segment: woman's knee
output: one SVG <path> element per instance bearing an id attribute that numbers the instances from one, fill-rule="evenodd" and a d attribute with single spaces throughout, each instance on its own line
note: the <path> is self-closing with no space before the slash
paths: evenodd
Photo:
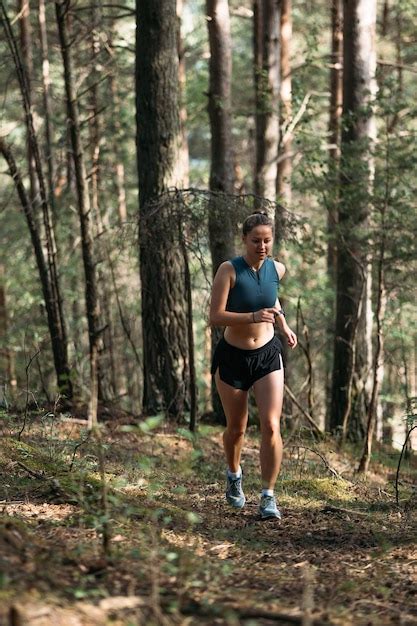
<path id="1" fill-rule="evenodd" d="M 271 419 L 267 419 L 261 420 L 261 433 L 262 437 L 270 439 L 276 438 L 281 436 L 280 427 L 280 420 L 276 418 Z"/>
<path id="2" fill-rule="evenodd" d="M 226 428 L 225 434 L 230 437 L 236 440 L 237 440 L 244 437 L 246 430 L 246 421 L 245 423 L 241 423 L 237 424 L 229 423 Z"/>

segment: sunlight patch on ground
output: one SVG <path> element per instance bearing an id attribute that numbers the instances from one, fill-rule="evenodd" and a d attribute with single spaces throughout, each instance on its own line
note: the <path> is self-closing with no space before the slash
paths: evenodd
<path id="1" fill-rule="evenodd" d="M 34 518 L 38 521 L 51 520 L 62 521 L 73 515 L 77 508 L 76 506 L 69 504 L 55 504 L 51 503 L 39 504 L 29 502 L 3 503 L 4 510 L 8 515 L 29 518 Z"/>

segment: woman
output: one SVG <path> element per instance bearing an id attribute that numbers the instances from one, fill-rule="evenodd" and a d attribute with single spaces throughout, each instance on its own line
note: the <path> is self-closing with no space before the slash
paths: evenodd
<path id="1" fill-rule="evenodd" d="M 282 457 L 282 443 L 280 428 L 284 382 L 281 341 L 274 334 L 274 324 L 277 319 L 291 349 L 297 345 L 297 337 L 287 324 L 277 295 L 280 281 L 285 273 L 285 265 L 270 258 L 273 245 L 273 224 L 265 213 L 257 212 L 247 217 L 243 224 L 243 241 L 245 245 L 245 254 L 220 264 L 213 283 L 209 322 L 213 325 L 225 327 L 224 335 L 217 345 L 213 358 L 212 371 L 226 417 L 227 425 L 223 437 L 224 450 L 228 465 L 227 474 L 226 499 L 231 506 L 241 510 L 246 501 L 242 486 L 241 453 L 248 417 L 248 390 L 253 386 L 260 421 L 261 433 L 260 457 L 262 481 L 262 490 L 259 509 L 261 519 L 282 518 L 274 496 L 274 488 L 279 473 Z"/>

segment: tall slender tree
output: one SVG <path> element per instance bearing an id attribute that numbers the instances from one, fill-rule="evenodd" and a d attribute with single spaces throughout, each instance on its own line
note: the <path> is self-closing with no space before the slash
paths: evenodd
<path id="1" fill-rule="evenodd" d="M 179 107 L 181 135 L 181 154 L 183 174 L 183 183 L 184 187 L 188 187 L 189 183 L 189 152 L 187 134 L 187 119 L 186 96 L 186 69 L 185 48 L 181 31 L 183 15 L 184 0 L 176 0 L 178 25 L 177 38 L 178 36 L 178 57 L 179 61 L 178 68 L 179 94 Z"/>
<path id="2" fill-rule="evenodd" d="M 177 219 L 169 202 L 168 189 L 182 186 L 180 150 L 181 142 L 179 112 L 178 83 L 177 18 L 175 0 L 137 0 L 136 7 L 137 28 L 136 51 L 136 105 L 137 127 L 137 158 L 139 182 L 139 234 L 144 375 L 143 408 L 145 413 L 156 413 L 165 410 L 169 415 L 176 416 L 182 413 L 188 401 L 189 371 L 186 308 L 186 295 L 184 285 L 184 264 L 179 245 Z"/>
<path id="3" fill-rule="evenodd" d="M 367 234 L 373 176 L 372 145 L 376 132 L 372 107 L 376 92 L 375 73 L 376 65 L 375 42 L 376 0 L 347 0 L 344 4 L 343 54 L 344 58 L 343 91 L 343 120 L 340 200 L 338 224 L 336 328 L 335 335 L 330 428 L 334 430 L 340 428 L 346 436 L 349 423 L 353 429 L 352 436 L 364 436 L 357 424 L 352 422 L 352 401 L 354 373 L 358 366 L 358 345 L 362 347 L 369 332 L 369 266 Z M 364 384 L 365 374 L 362 370 L 360 381 Z"/>
<path id="4" fill-rule="evenodd" d="M 60 0 L 55 2 L 56 15 L 58 28 L 59 40 L 63 62 L 65 91 L 66 95 L 67 119 L 71 143 L 75 182 L 77 197 L 77 205 L 80 224 L 82 252 L 85 278 L 85 294 L 90 353 L 90 395 L 88 409 L 88 416 L 89 426 L 93 427 L 97 419 L 98 391 L 98 360 L 100 336 L 100 309 L 98 297 L 96 263 L 90 201 L 86 171 L 84 152 L 81 140 L 78 99 L 76 90 L 73 63 L 67 25 L 69 6 L 68 0 Z"/>
<path id="5" fill-rule="evenodd" d="M 228 0 L 206 0 L 207 21 L 210 51 L 209 72 L 208 108 L 211 136 L 210 189 L 213 193 L 209 205 L 209 239 L 213 277 L 221 263 L 235 256 L 235 236 L 234 217 L 230 212 L 226 194 L 234 193 L 235 178 L 232 143 L 231 91 L 232 71 L 232 45 L 229 7 Z M 214 413 L 222 420 L 223 410 L 213 379 L 212 381 L 212 405 Z M 213 352 L 221 333 L 221 328 L 211 328 L 211 352 Z"/>
<path id="6" fill-rule="evenodd" d="M 336 183 L 339 175 L 341 125 L 343 98 L 343 75 L 342 71 L 343 55 L 343 7 L 342 0 L 332 0 L 331 11 L 331 54 L 330 87 L 329 120 L 328 128 L 329 132 L 329 173 L 332 180 Z M 334 285 L 336 270 L 336 257 L 337 251 L 335 237 L 336 233 L 338 196 L 337 191 L 337 185 L 335 185 L 336 192 L 333 205 L 328 208 L 328 232 L 329 240 L 328 244 L 327 267 L 330 283 Z"/>
<path id="7" fill-rule="evenodd" d="M 279 0 L 256 0 L 254 8 L 255 86 L 255 99 L 256 149 L 255 182 L 254 186 L 256 195 L 275 201 L 276 197 L 278 149 L 279 141 L 279 109 L 280 73 L 280 18 L 281 8 Z"/>
<path id="8" fill-rule="evenodd" d="M 30 18 L 30 4 L 29 0 L 18 0 L 18 22 L 20 34 L 20 47 L 22 60 L 26 71 L 26 83 L 27 97 L 31 107 L 33 107 L 33 78 L 34 74 L 33 67 L 32 30 Z M 36 203 L 37 199 L 39 186 L 37 181 L 36 166 L 33 151 L 32 143 L 29 136 L 27 140 L 28 162 L 28 167 L 30 183 L 30 196 L 33 203 Z"/>
<path id="9" fill-rule="evenodd" d="M 55 162 L 53 150 L 53 132 L 52 117 L 51 94 L 51 81 L 49 67 L 49 60 L 48 43 L 46 23 L 46 11 L 45 0 L 38 0 L 38 11 L 39 33 L 42 61 L 42 87 L 44 128 L 45 136 L 45 147 L 44 151 L 46 162 L 48 189 L 49 194 L 48 197 L 54 222 L 56 222 L 57 218 L 55 204 Z"/>
<path id="10" fill-rule="evenodd" d="M 292 17 L 292 0 L 281 0 L 280 32 L 280 135 L 277 180 L 277 193 L 281 202 L 287 207 L 291 205 L 292 189 L 291 185 L 292 163 L 291 153 L 292 145 L 291 119 L 292 117 L 292 88 L 291 63 Z"/>
<path id="11" fill-rule="evenodd" d="M 31 195 L 27 195 L 25 185 L 11 149 L 2 138 L 0 142 L 0 150 L 8 164 L 29 229 L 44 297 L 58 387 L 66 397 L 72 398 L 72 387 L 68 357 L 66 326 L 57 263 L 54 226 L 43 173 L 40 149 L 33 118 L 31 93 L 27 73 L 27 66 L 22 59 L 4 3 L 0 1 L 0 22 L 4 30 L 16 71 L 24 110 L 28 141 L 30 147 L 27 158 L 34 163 L 28 167 L 36 179 L 31 186 Z M 34 199 L 34 189 L 39 189 L 39 199 L 44 231 L 42 236 Z"/>
<path id="12" fill-rule="evenodd" d="M 328 164 L 328 178 L 332 192 L 329 196 L 329 202 L 327 209 L 327 233 L 328 237 L 327 252 L 327 275 L 331 293 L 336 294 L 337 234 L 338 208 L 340 186 L 338 182 L 340 178 L 340 158 L 341 126 L 343 99 L 343 5 L 342 0 L 332 0 L 330 12 L 331 30 L 331 50 L 329 120 L 328 125 L 329 141 Z M 326 353 L 326 423 L 328 428 L 330 422 L 332 357 L 330 347 L 334 340 L 335 297 L 332 296 L 331 308 L 332 314 L 327 329 L 327 333 L 329 349 Z"/>
<path id="13" fill-rule="evenodd" d="M 12 403 L 15 399 L 17 384 L 14 363 L 14 353 L 9 344 L 8 337 L 9 317 L 7 296 L 6 293 L 6 269 L 4 264 L 0 263 L 0 406 L 7 406 L 11 399 Z"/>
<path id="14" fill-rule="evenodd" d="M 210 191 L 232 194 L 234 190 L 234 175 L 232 141 L 231 94 L 232 62 L 232 48 L 228 0 L 207 0 L 206 5 L 208 31 L 210 51 L 209 72 L 208 107 L 211 136 Z M 220 263 L 234 256 L 234 232 L 232 218 L 225 209 L 225 204 L 220 197 L 213 196 L 209 209 L 209 235 L 213 273 L 214 275 Z"/>

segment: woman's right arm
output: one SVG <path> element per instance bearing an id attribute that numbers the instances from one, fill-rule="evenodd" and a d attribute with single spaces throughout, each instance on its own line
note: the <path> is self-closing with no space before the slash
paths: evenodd
<path id="1" fill-rule="evenodd" d="M 210 324 L 214 326 L 232 326 L 263 322 L 269 322 L 274 323 L 274 313 L 278 312 L 275 308 L 265 309 L 255 312 L 241 313 L 226 311 L 227 301 L 234 277 L 234 269 L 231 263 L 227 261 L 220 265 L 214 279 L 212 289 L 209 319 Z"/>

